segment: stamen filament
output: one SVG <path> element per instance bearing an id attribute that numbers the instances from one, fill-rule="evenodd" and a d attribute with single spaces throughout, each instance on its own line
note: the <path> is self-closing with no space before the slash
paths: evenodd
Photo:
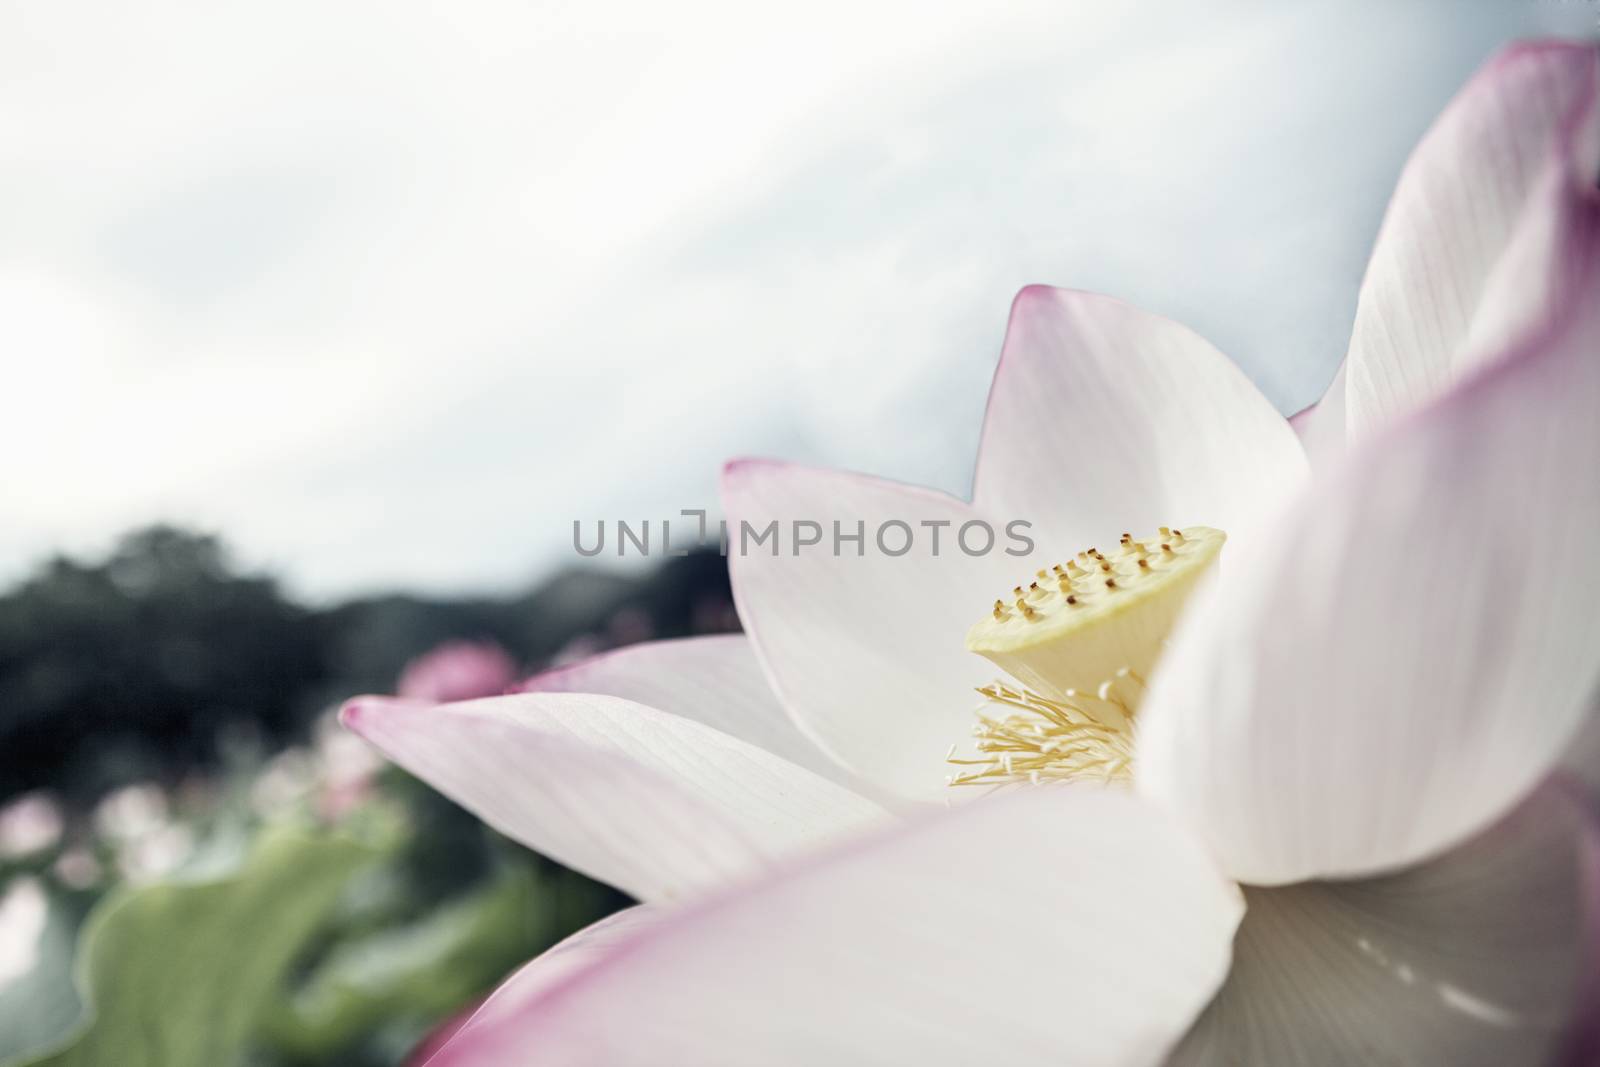
<path id="1" fill-rule="evenodd" d="M 950 785 L 990 785 L 1043 784 L 1054 781 L 1088 778 L 1108 782 L 1130 778 L 1133 758 L 1132 737 L 1125 724 L 1131 719 L 1132 709 L 1112 690 L 1099 697 L 1070 693 L 1066 699 L 1054 699 L 997 682 L 976 691 L 985 698 L 975 729 L 977 757 L 956 757 L 953 747 L 946 761 L 960 770 L 946 779 Z M 1001 715 L 986 714 L 984 708 L 992 705 L 1011 710 Z"/>

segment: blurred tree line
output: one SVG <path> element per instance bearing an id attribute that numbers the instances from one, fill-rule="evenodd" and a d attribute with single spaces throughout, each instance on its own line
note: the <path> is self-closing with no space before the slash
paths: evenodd
<path id="1" fill-rule="evenodd" d="M 268 751 L 303 738 L 309 723 L 326 707 L 358 692 L 387 692 L 407 660 L 452 637 L 496 641 L 532 671 L 578 640 L 598 648 L 651 636 L 674 636 L 734 627 L 725 562 L 712 553 L 667 559 L 656 571 L 636 577 L 576 568 L 509 596 L 446 599 L 399 594 L 356 599 L 324 608 L 297 603 L 271 576 L 240 572 L 219 539 L 167 525 L 130 532 L 103 560 L 54 558 L 0 598 L 0 801 L 31 788 L 48 785 L 73 806 L 83 805 L 121 783 L 148 778 L 171 783 L 215 765 L 240 737 Z"/>

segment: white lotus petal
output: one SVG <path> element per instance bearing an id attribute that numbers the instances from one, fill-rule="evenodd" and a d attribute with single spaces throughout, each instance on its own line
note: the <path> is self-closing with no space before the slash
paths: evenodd
<path id="1" fill-rule="evenodd" d="M 1219 526 L 1235 538 L 1246 534 L 1303 481 L 1307 465 L 1292 429 L 1237 367 L 1205 340 L 1178 324 L 1106 296 L 1034 285 L 1017 294 L 990 397 L 975 478 L 974 505 L 989 515 L 1032 519 L 1040 530 L 1041 550 L 1054 559 L 1115 538 L 1124 530 L 1153 530 L 1162 524 Z"/>
<path id="2" fill-rule="evenodd" d="M 1579 856 L 1596 838 L 1594 815 L 1568 790 L 1552 785 L 1474 841 L 1416 869 L 1379 879 L 1246 890 L 1248 911 L 1236 938 L 1234 964 L 1226 983 L 1173 1058 L 1174 1067 L 1247 1064 L 1301 1067 L 1346 1063 L 1445 1064 L 1459 1067 L 1545 1064 L 1563 1035 L 1576 1000 L 1583 947 L 1579 938 L 1585 888 Z"/>
<path id="3" fill-rule="evenodd" d="M 1181 622 L 1141 716 L 1140 785 L 1192 821 L 1236 878 L 1270 884 L 1388 870 L 1438 852 L 1488 824 L 1540 781 L 1582 722 L 1600 667 L 1600 565 L 1593 541 L 1600 524 L 1600 284 L 1600 193 L 1557 185 L 1541 199 L 1547 213 L 1523 227 L 1507 254 L 1511 262 L 1547 263 L 1561 314 L 1452 393 L 1357 448 L 1272 534 L 1270 542 Z"/>
<path id="4" fill-rule="evenodd" d="M 546 855 L 648 902 L 731 879 L 790 853 L 869 824 L 883 814 L 873 803 L 759 748 L 698 723 L 611 696 L 569 694 L 523 694 L 431 707 L 365 697 L 344 708 L 343 721 L 398 763 L 503 832 Z"/>
<path id="5" fill-rule="evenodd" d="M 970 735 L 975 687 L 991 679 L 994 669 L 964 649 L 965 632 L 1024 571 L 1024 561 L 1006 555 L 1006 530 L 994 527 L 994 551 L 977 557 L 964 554 L 957 541 L 963 524 L 982 521 L 967 505 L 943 494 L 853 474 L 771 462 L 747 461 L 729 465 L 722 482 L 731 538 L 745 521 L 758 531 L 777 520 L 782 543 L 776 555 L 768 549 L 729 547 L 730 576 L 741 620 L 777 694 L 803 731 L 835 758 L 878 786 L 905 796 L 937 799 L 944 793 L 945 755 L 951 743 Z M 795 521 L 820 523 L 824 544 L 795 554 L 788 535 Z M 853 544 L 833 552 L 834 522 L 848 535 L 863 524 L 867 541 L 860 556 Z M 889 557 L 876 542 L 876 531 L 886 528 L 888 550 L 897 552 L 906 542 L 903 529 L 885 523 L 904 523 L 913 535 L 911 551 Z M 985 543 L 980 527 L 972 527 L 968 544 L 975 550 Z"/>
<path id="6" fill-rule="evenodd" d="M 766 750 L 853 789 L 860 783 L 800 732 L 772 691 L 747 640 L 741 633 L 650 642 L 603 653 L 577 663 L 543 672 L 524 684 L 529 692 L 589 692 L 617 696 L 700 722 Z"/>
<path id="7" fill-rule="evenodd" d="M 625 937 L 591 965 L 516 1002 L 517 1012 L 471 1029 L 440 1052 L 433 1067 L 510 1067 L 565 1064 L 809 1067 L 824 1064 L 938 1067 L 979 1063 L 1117 1065 L 1157 1064 L 1222 980 L 1241 907 L 1239 896 L 1181 829 L 1126 795 L 1105 790 L 1035 790 L 961 807 L 823 854 L 790 870 L 679 910 Z"/>
<path id="8" fill-rule="evenodd" d="M 1547 42 L 1513 45 L 1490 60 L 1441 115 L 1413 153 L 1396 188 L 1363 282 L 1348 360 L 1348 427 L 1354 439 L 1443 391 L 1475 365 L 1493 356 L 1506 336 L 1547 315 L 1548 279 L 1540 272 L 1527 273 L 1493 303 L 1483 299 L 1491 277 L 1534 201 L 1543 174 L 1551 167 L 1576 167 L 1580 183 L 1593 185 L 1599 160 L 1592 138 L 1600 112 L 1595 49 L 1589 44 Z"/>

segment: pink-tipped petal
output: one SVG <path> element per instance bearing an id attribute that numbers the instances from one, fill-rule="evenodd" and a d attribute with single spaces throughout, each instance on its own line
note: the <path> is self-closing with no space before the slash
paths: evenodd
<path id="1" fill-rule="evenodd" d="M 742 633 L 650 642 L 603 653 L 572 665 L 543 672 L 524 684 L 529 692 L 589 692 L 617 696 L 695 720 L 764 749 L 853 789 L 860 783 L 799 731 L 770 688 L 747 638 Z"/>
<path id="2" fill-rule="evenodd" d="M 428 708 L 368 698 L 351 702 L 342 712 L 345 723 L 405 768 L 515 840 L 648 902 L 735 878 L 785 855 L 870 824 L 884 814 L 871 802 L 757 747 L 690 720 L 615 697 L 571 694 L 520 694 Z"/>
<path id="3" fill-rule="evenodd" d="M 1242 906 L 1237 891 L 1218 876 L 1196 843 L 1163 817 L 1124 794 L 1090 789 L 1033 791 L 968 805 L 873 836 L 686 908 L 626 935 L 588 966 L 516 999 L 517 1011 L 472 1027 L 437 1056 L 432 1067 L 600 1064 L 795 1067 L 842 1063 L 860 1066 L 1157 1064 L 1223 979 Z"/>
<path id="4" fill-rule="evenodd" d="M 986 555 L 968 556 L 958 543 L 964 523 L 984 521 L 965 504 L 943 494 L 853 474 L 772 462 L 746 461 L 729 465 L 721 487 L 730 530 L 729 567 L 740 618 L 777 694 L 800 728 L 830 755 L 877 786 L 906 797 L 941 797 L 949 745 L 971 734 L 974 687 L 990 680 L 994 669 L 964 648 L 966 630 L 1027 571 L 1025 560 L 1005 554 L 1012 544 L 1003 526 L 993 526 L 992 548 Z M 781 539 L 777 552 L 738 543 L 743 523 L 760 532 L 775 522 Z M 796 522 L 820 524 L 823 543 L 794 552 L 790 536 Z M 864 530 L 865 544 L 833 543 L 835 521 L 846 536 Z M 989 543 L 978 526 L 968 531 L 968 547 L 975 550 Z"/>
<path id="5" fill-rule="evenodd" d="M 1524 225 L 1507 256 L 1556 277 L 1560 313 L 1457 389 L 1361 445 L 1270 533 L 1259 551 L 1181 622 L 1141 716 L 1139 784 L 1195 824 L 1236 879 L 1269 884 L 1380 872 L 1435 854 L 1491 822 L 1539 782 L 1581 725 L 1600 669 L 1600 557 L 1593 546 L 1600 518 L 1600 193 L 1554 183 L 1540 201 L 1545 213 Z"/>
<path id="6" fill-rule="evenodd" d="M 1510 1067 L 1550 1063 L 1577 1004 L 1582 966 L 1581 930 L 1584 884 L 1580 863 L 1596 832 L 1594 813 L 1571 792 L 1552 782 L 1493 828 L 1456 850 L 1402 874 L 1352 882 L 1314 883 L 1246 891 L 1248 910 L 1235 942 L 1234 965 L 1225 984 L 1172 1059 L 1174 1067 L 1229 1067 L 1236 1064 L 1447 1064 L 1453 1067 Z"/>
<path id="7" fill-rule="evenodd" d="M 1162 525 L 1210 525 L 1239 537 L 1257 524 L 1305 479 L 1306 462 L 1292 430 L 1241 371 L 1207 342 L 1183 326 L 1106 296 L 1032 285 L 1017 295 L 988 404 L 975 479 L 974 505 L 988 515 L 1033 520 L 1043 554 L 1057 558 L 1115 538 L 1124 530 L 1153 530 Z"/>
<path id="8" fill-rule="evenodd" d="M 1576 43 L 1515 44 L 1491 59 L 1440 116 L 1408 161 L 1393 196 L 1363 282 L 1347 362 L 1347 426 L 1353 440 L 1440 393 L 1503 347 L 1497 342 L 1550 315 L 1550 277 L 1541 271 L 1528 272 L 1489 300 L 1490 281 L 1529 210 L 1537 211 L 1538 187 L 1552 169 L 1564 170 L 1575 184 L 1593 186 L 1600 161 L 1593 136 L 1600 117 L 1600 84 L 1593 45 Z"/>

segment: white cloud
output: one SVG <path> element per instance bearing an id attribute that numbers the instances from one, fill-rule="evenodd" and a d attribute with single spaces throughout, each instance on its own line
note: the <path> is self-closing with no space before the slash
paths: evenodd
<path id="1" fill-rule="evenodd" d="M 151 4 L 61 2 L 7 7 L 0 30 L 0 336 L 9 384 L 0 435 L 0 577 L 51 547 L 96 545 L 130 522 L 165 517 L 210 524 L 311 591 L 331 594 L 388 583 L 491 587 L 562 560 L 574 516 L 635 515 L 713 500 L 716 465 L 729 454 L 769 451 L 962 488 L 1010 293 L 1030 280 L 1112 289 L 1209 332 L 1286 408 L 1310 399 L 1338 359 L 1366 246 L 1403 152 L 1450 91 L 1496 42 L 1558 12 L 1538 5 L 1344 4 L 1206 6 L 1030 3 L 1006 8 L 844 2 L 789 10 L 737 4 Z"/>

